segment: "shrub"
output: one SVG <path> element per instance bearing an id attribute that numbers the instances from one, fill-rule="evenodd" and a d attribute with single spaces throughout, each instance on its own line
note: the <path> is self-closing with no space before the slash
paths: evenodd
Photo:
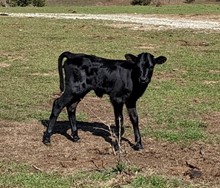
<path id="1" fill-rule="evenodd" d="M 45 0 L 32 0 L 32 5 L 37 7 L 41 7 L 45 6 Z"/>
<path id="2" fill-rule="evenodd" d="M 23 7 L 27 6 L 31 4 L 34 6 L 41 7 L 45 6 L 45 0 L 7 0 L 7 2 L 9 5 L 14 7 L 15 6 L 19 6 Z"/>
<path id="3" fill-rule="evenodd" d="M 31 0 L 10 0 L 9 5 L 12 6 L 19 6 L 24 7 L 29 5 L 30 3 L 31 5 Z"/>
<path id="4" fill-rule="evenodd" d="M 132 0 L 131 4 L 134 5 L 149 5 L 151 2 L 151 0 Z"/>
<path id="5" fill-rule="evenodd" d="M 196 0 L 185 0 L 185 3 L 191 3 L 195 1 Z"/>

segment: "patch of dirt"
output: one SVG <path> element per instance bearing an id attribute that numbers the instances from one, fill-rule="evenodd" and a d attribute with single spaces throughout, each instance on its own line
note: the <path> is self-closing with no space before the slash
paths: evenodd
<path id="1" fill-rule="evenodd" d="M 115 155 L 112 145 L 116 139 L 110 134 L 109 127 L 112 123 L 113 115 L 111 105 L 104 100 L 87 96 L 79 106 L 78 111 L 84 110 L 89 116 L 88 122 L 78 122 L 79 128 L 79 134 L 81 138 L 80 142 L 75 143 L 70 140 L 69 121 L 58 121 L 55 127 L 55 132 L 52 137 L 52 145 L 48 147 L 42 143 L 42 138 L 45 127 L 39 122 L 35 121 L 23 123 L 4 121 L 0 121 L 0 157 L 1 161 L 12 161 L 29 164 L 35 169 L 42 171 L 57 171 L 60 173 L 71 173 L 76 171 L 104 169 L 116 166 L 119 159 L 119 154 Z M 123 137 L 122 144 L 122 150 L 120 157 L 123 162 L 140 167 L 145 174 L 150 174 L 154 173 L 162 175 L 167 175 L 176 176 L 186 181 L 202 184 L 217 185 L 220 183 L 220 149 L 219 144 L 213 145 L 200 142 L 196 142 L 187 146 L 183 146 L 173 143 L 158 141 L 147 137 L 143 138 L 144 149 L 141 151 L 134 151 L 131 146 L 134 141 L 132 128 L 126 127 L 126 131 Z M 199 171 L 191 170 L 190 172 L 197 172 L 196 175 L 203 175 L 190 180 L 189 166 L 196 166 Z M 126 124 L 129 122 L 126 118 Z"/>
<path id="2" fill-rule="evenodd" d="M 219 83 L 219 81 L 205 80 L 207 81 L 203 81 L 204 84 L 209 85 L 214 85 Z"/>
<path id="3" fill-rule="evenodd" d="M 44 73 L 37 72 L 33 73 L 32 73 L 29 75 L 36 76 L 45 76 L 45 77 L 53 75 L 54 76 L 58 75 L 57 74 L 57 72 L 53 71 L 52 72 Z"/>
<path id="4" fill-rule="evenodd" d="M 210 70 L 209 72 L 213 74 L 219 74 L 220 72 L 220 70 Z"/>
<path id="5" fill-rule="evenodd" d="M 9 67 L 12 65 L 5 63 L 0 63 L 0 68 L 4 68 Z"/>
<path id="6" fill-rule="evenodd" d="M 120 28 L 118 29 L 125 28 L 132 30 L 146 31 L 151 30 L 159 30 L 157 31 L 163 30 L 167 30 L 171 29 L 171 27 L 160 25 L 144 25 L 132 23 L 128 24 L 130 23 L 116 23 L 112 24 L 105 24 L 108 26 L 115 28 Z"/>
<path id="7" fill-rule="evenodd" d="M 204 121 L 206 122 L 208 126 L 207 127 L 207 132 L 211 134 L 214 133 L 220 133 L 220 112 L 215 112 L 208 114 L 204 116 Z"/>
<path id="8" fill-rule="evenodd" d="M 12 65 L 7 62 L 10 62 L 20 60 L 24 60 L 24 58 L 19 52 L 19 54 L 15 52 L 10 53 L 6 52 L 0 51 L 0 56 L 5 60 L 0 61 L 0 68 L 3 67 L 1 68 L 9 67 Z"/>

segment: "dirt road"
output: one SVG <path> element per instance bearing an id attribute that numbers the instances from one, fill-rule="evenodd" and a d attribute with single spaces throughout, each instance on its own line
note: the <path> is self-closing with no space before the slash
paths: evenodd
<path id="1" fill-rule="evenodd" d="M 159 29 L 166 28 L 181 28 L 185 29 L 189 28 L 192 29 L 207 30 L 211 30 L 220 31 L 220 15 L 151 15 L 129 14 L 77 14 L 71 13 L 73 14 L 55 13 L 1 13 L 0 11 L 0 15 L 4 16 L 17 17 L 34 17 L 43 18 L 66 19 L 75 19 L 73 20 L 79 19 L 104 20 L 120 22 L 127 23 L 131 23 L 140 25 L 145 26 L 155 26 Z"/>

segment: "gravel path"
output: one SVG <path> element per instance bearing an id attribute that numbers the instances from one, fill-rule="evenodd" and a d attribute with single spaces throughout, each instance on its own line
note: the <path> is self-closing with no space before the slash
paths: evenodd
<path id="1" fill-rule="evenodd" d="M 186 17 L 167 15 L 150 15 L 128 14 L 74 14 L 54 13 L 0 13 L 0 16 L 21 17 L 34 17 L 43 18 L 66 19 L 85 19 L 90 20 L 88 19 L 97 20 L 107 20 L 111 21 L 122 22 L 138 24 L 145 26 L 151 25 L 152 26 L 161 26 L 171 28 L 181 28 L 185 29 L 188 28 L 192 29 L 209 30 L 213 30 L 220 31 L 220 15 L 216 15 L 214 19 L 209 19 L 209 18 L 208 14 L 207 17 L 201 16 L 200 18 L 195 16 L 190 17 Z"/>

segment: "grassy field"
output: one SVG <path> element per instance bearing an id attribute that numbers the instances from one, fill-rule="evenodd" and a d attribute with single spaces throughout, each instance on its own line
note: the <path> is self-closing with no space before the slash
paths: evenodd
<path id="1" fill-rule="evenodd" d="M 11 7 L 0 7 L 0 12 L 47 12 L 52 13 L 56 12 L 63 13 L 75 13 L 100 14 L 105 13 L 103 14 L 110 13 L 114 14 L 117 13 L 128 13 L 149 14 L 219 14 L 220 10 L 219 5 L 217 4 L 198 4 L 194 5 L 188 4 L 185 4 L 181 5 L 165 5 L 160 7 L 152 6 L 48 6 L 37 8 L 39 7 L 15 7 L 17 8 Z"/>
<path id="2" fill-rule="evenodd" d="M 65 50 L 87 53 L 105 57 L 123 59 L 123 55 L 129 52 L 136 54 L 147 51 L 159 56 L 163 54 L 169 59 L 166 64 L 157 67 L 153 80 L 148 90 L 138 103 L 143 137 L 170 143 L 175 143 L 183 147 L 191 143 L 196 142 L 220 146 L 220 129 L 210 130 L 220 113 L 220 106 L 219 102 L 220 96 L 220 66 L 219 62 L 220 46 L 219 33 L 188 30 L 144 31 L 137 31 L 126 28 L 117 29 L 110 26 L 110 22 L 97 21 L 40 19 L 32 18 L 18 18 L 0 17 L 0 25 L 1 31 L 0 42 L 0 120 L 8 122 L 26 122 L 37 120 L 47 119 L 50 115 L 52 95 L 58 91 L 57 56 Z M 130 174 L 132 178 L 124 184 L 114 184 L 123 187 L 204 187 L 212 185 L 217 187 L 218 183 L 206 181 L 187 183 L 178 178 L 164 175 L 149 175 L 144 173 L 140 167 L 130 166 L 123 164 L 116 164 L 114 168 L 106 169 L 102 171 L 92 171 L 74 172 L 70 175 L 53 172 L 49 173 L 39 171 L 25 164 L 13 161 L 12 162 L 0 161 L 0 187 L 105 187 L 112 187 L 114 181 L 124 175 Z M 180 7 L 180 12 L 170 6 L 157 8 L 135 7 L 101 7 L 97 8 L 91 7 L 66 7 L 52 8 L 47 7 L 39 9 L 35 8 L 0 8 L 0 12 L 66 12 L 74 10 L 78 13 L 130 13 L 177 13 L 189 14 L 212 13 L 217 13 L 218 6 L 212 5 L 200 5 L 204 8 L 189 6 Z M 88 115 L 78 112 L 78 119 L 89 121 Z"/>
<path id="3" fill-rule="evenodd" d="M 140 171 L 136 168 L 130 168 L 118 166 L 114 168 L 99 172 L 98 171 L 90 172 L 79 172 L 72 175 L 62 176 L 56 173 L 40 173 L 35 171 L 31 168 L 27 166 L 23 165 L 18 165 L 14 163 L 4 164 L 6 163 L 0 163 L 1 169 L 0 175 L 1 175 L 0 183 L 0 187 L 29 187 L 50 188 L 85 187 L 90 187 L 94 188 L 101 187 L 99 188 L 106 187 L 112 187 L 110 181 L 118 178 L 118 175 L 122 173 L 132 173 L 134 174 Z M 181 181 L 175 178 L 169 179 L 165 177 L 159 176 L 147 176 L 139 174 L 137 177 L 130 181 L 128 185 L 125 185 L 125 187 L 131 187 L 129 188 L 138 187 L 160 188 L 171 187 L 181 187 L 179 188 L 189 187 Z M 122 172 L 119 171 L 122 170 Z"/>

